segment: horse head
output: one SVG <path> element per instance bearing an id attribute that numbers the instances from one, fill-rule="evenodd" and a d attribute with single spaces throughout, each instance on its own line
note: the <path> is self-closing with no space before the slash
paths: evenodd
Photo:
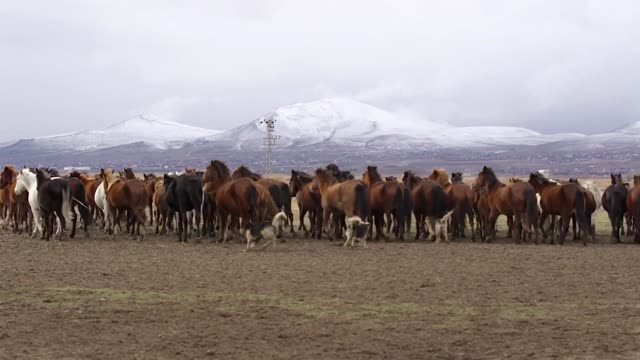
<path id="1" fill-rule="evenodd" d="M 3 189 L 14 182 L 17 176 L 17 172 L 14 166 L 8 165 L 6 166 L 5 166 L 1 174 L 0 175 L 0 189 Z"/>
<path id="2" fill-rule="evenodd" d="M 611 185 L 621 184 L 623 183 L 621 173 L 615 173 L 617 174 L 611 173 Z"/>
<path id="3" fill-rule="evenodd" d="M 241 178 L 250 178 L 255 181 L 261 180 L 262 176 L 258 174 L 253 172 L 247 167 L 243 165 L 241 165 L 235 170 L 231 176 L 233 180 Z"/>
<path id="4" fill-rule="evenodd" d="M 396 176 L 386 176 L 385 179 L 385 181 L 397 182 L 398 180 Z"/>
<path id="5" fill-rule="evenodd" d="M 491 184 L 497 181 L 497 178 L 492 168 L 490 167 L 484 166 L 482 170 L 479 172 L 475 182 L 480 186 L 486 186 Z"/>
<path id="6" fill-rule="evenodd" d="M 38 168 L 36 172 L 36 179 L 37 185 L 36 189 L 39 190 L 44 183 L 48 182 L 51 178 L 46 170 L 42 168 Z"/>
<path id="7" fill-rule="evenodd" d="M 451 175 L 451 182 L 455 184 L 458 184 L 463 183 L 463 176 L 461 172 L 453 172 Z"/>
<path id="8" fill-rule="evenodd" d="M 378 172 L 377 167 L 378 166 L 367 166 L 367 170 L 363 173 L 362 177 L 363 181 L 366 186 L 370 186 L 375 183 L 382 181 L 381 177 Z"/>

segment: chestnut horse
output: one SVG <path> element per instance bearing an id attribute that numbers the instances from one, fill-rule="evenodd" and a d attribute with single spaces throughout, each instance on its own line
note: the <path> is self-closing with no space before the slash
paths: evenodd
<path id="1" fill-rule="evenodd" d="M 612 237 L 618 244 L 620 241 L 620 231 L 623 226 L 623 220 L 628 210 L 626 200 L 629 192 L 622 180 L 622 176 L 619 174 L 611 174 L 611 185 L 608 186 L 602 196 L 602 206 L 608 214 L 612 229 Z"/>
<path id="2" fill-rule="evenodd" d="M 256 183 L 249 178 L 242 178 L 235 180 L 231 180 L 230 171 L 224 162 L 217 160 L 212 160 L 209 166 L 207 166 L 203 179 L 203 191 L 209 199 L 215 199 L 215 208 L 218 213 L 218 218 L 220 222 L 220 230 L 219 241 L 222 242 L 226 241 L 226 236 L 227 225 L 230 224 L 229 216 L 238 219 L 242 219 L 244 225 L 258 222 L 258 187 Z M 231 223 L 234 224 L 234 219 L 231 219 Z"/>
<path id="3" fill-rule="evenodd" d="M 635 243 L 640 243 L 640 226 L 638 225 L 640 222 L 640 176 L 635 175 L 633 180 L 634 185 L 628 193 L 626 200 L 626 204 L 627 208 L 631 214 L 633 220 L 634 240 Z"/>
<path id="4" fill-rule="evenodd" d="M 404 212 L 405 208 L 404 193 L 404 186 L 396 181 L 383 181 L 377 169 L 377 166 L 368 166 L 366 171 L 362 175 L 364 184 L 368 187 L 370 214 L 369 223 L 375 223 L 376 231 L 376 240 L 379 240 L 382 235 L 388 241 L 388 234 L 392 223 L 388 220 L 386 235 L 383 230 L 384 220 L 383 214 L 389 220 L 393 215 L 397 223 L 394 232 L 396 240 L 403 240 L 405 229 L 405 217 Z M 374 229 L 370 225 L 367 237 L 371 238 Z"/>
<path id="5" fill-rule="evenodd" d="M 128 179 L 123 180 L 113 174 L 112 169 L 101 169 L 101 175 L 104 181 L 107 202 L 111 209 L 111 214 L 113 214 L 114 223 L 119 226 L 120 214 L 127 212 L 127 224 L 132 225 L 130 229 L 131 234 L 134 240 L 138 239 L 143 240 L 145 235 L 146 229 L 145 225 L 146 219 L 147 193 L 144 186 L 144 182 L 138 179 Z"/>
<path id="6" fill-rule="evenodd" d="M 14 166 L 6 165 L 0 175 L 0 199 L 7 212 L 4 220 L 4 227 L 7 228 L 12 219 L 14 224 L 12 226 L 14 231 L 20 231 L 20 225 L 24 224 L 24 228 L 29 232 L 29 218 L 30 210 L 28 197 L 28 193 L 25 192 L 17 195 L 15 191 L 18 173 Z"/>
<path id="7" fill-rule="evenodd" d="M 83 184 L 85 188 L 85 192 L 87 200 L 88 205 L 90 209 L 90 214 L 93 219 L 100 219 L 104 222 L 104 214 L 100 207 L 97 206 L 95 199 L 95 195 L 98 188 L 102 182 L 102 179 L 97 179 L 84 174 L 77 171 L 72 171 L 69 175 L 69 177 L 74 177 L 79 179 Z"/>
<path id="8" fill-rule="evenodd" d="M 489 198 L 488 193 L 486 187 L 481 187 L 475 183 L 472 185 L 473 199 L 473 203 L 474 211 L 476 215 L 477 225 L 477 231 L 478 231 L 482 241 L 483 242 L 488 239 L 485 232 L 488 221 L 490 214 L 490 209 Z"/>
<path id="9" fill-rule="evenodd" d="M 231 179 L 234 180 L 245 177 L 250 178 L 255 181 L 257 185 L 268 191 L 276 207 L 287 215 L 291 235 L 295 233 L 293 225 L 293 214 L 291 208 L 291 190 L 289 184 L 279 180 L 271 179 L 265 179 L 259 174 L 253 172 L 248 168 L 246 166 L 242 165 L 235 170 L 231 175 Z"/>
<path id="10" fill-rule="evenodd" d="M 156 226 L 155 230 L 156 234 L 166 234 L 167 209 L 164 182 L 163 178 L 158 178 L 155 182 L 155 188 L 153 192 L 153 198 L 152 200 L 155 207 L 155 215 Z"/>
<path id="11" fill-rule="evenodd" d="M 420 178 L 410 171 L 405 171 L 402 180 L 406 187 L 410 189 L 412 198 L 413 208 L 416 224 L 416 232 L 415 239 L 417 240 L 422 235 L 425 239 L 428 233 L 424 226 L 426 221 L 429 233 L 430 240 L 435 240 L 435 223 L 436 219 L 441 219 L 448 211 L 448 197 L 441 185 L 435 181 Z"/>
<path id="12" fill-rule="evenodd" d="M 453 236 L 455 237 L 459 236 L 463 238 L 465 237 L 465 219 L 468 218 L 471 231 L 471 241 L 475 241 L 474 211 L 473 207 L 474 201 L 474 196 L 471 187 L 463 182 L 462 172 L 453 172 L 451 178 L 451 183 L 447 185 L 444 189 L 449 198 L 449 208 L 453 210 Z"/>
<path id="13" fill-rule="evenodd" d="M 296 198 L 299 211 L 299 219 L 300 223 L 298 229 L 304 231 L 306 237 L 310 235 L 304 223 L 304 216 L 309 213 L 310 226 L 311 232 L 311 237 L 321 239 L 322 208 L 321 199 L 321 195 L 318 189 L 312 185 L 314 177 L 302 171 L 291 170 L 291 176 L 289 184 L 291 191 L 291 196 Z"/>
<path id="14" fill-rule="evenodd" d="M 572 215 L 575 214 L 577 221 L 581 228 L 585 229 L 588 234 L 593 235 L 589 219 L 586 213 L 586 195 L 584 189 L 575 183 L 559 184 L 557 182 L 548 180 L 542 173 L 538 172 L 530 174 L 529 183 L 541 197 L 540 205 L 542 209 L 542 214 L 540 218 L 540 224 L 543 225 L 546 219 L 549 215 L 559 215 L 561 228 L 559 243 L 563 245 L 568 231 Z M 555 229 L 552 229 L 551 243 L 554 244 L 554 235 Z M 546 231 L 541 226 L 543 235 L 546 239 Z M 586 238 L 582 237 L 583 245 L 586 245 Z"/>
<path id="15" fill-rule="evenodd" d="M 513 216 L 516 233 L 516 242 L 520 243 L 522 236 L 531 239 L 535 230 L 535 242 L 537 245 L 538 239 L 537 212 L 537 202 L 534 188 L 529 184 L 525 182 L 518 182 L 508 186 L 498 180 L 492 168 L 484 166 L 478 175 L 475 182 L 480 186 L 486 188 L 489 199 L 490 212 L 488 221 L 485 225 L 485 234 L 491 239 L 495 239 L 495 227 L 497 219 L 499 215 Z"/>
<path id="16" fill-rule="evenodd" d="M 148 174 L 143 174 L 144 177 L 145 189 L 147 193 L 148 203 L 149 215 L 150 213 L 149 225 L 151 226 L 153 225 L 154 217 L 153 200 L 156 189 L 156 183 L 160 180 L 153 172 Z"/>
<path id="17" fill-rule="evenodd" d="M 328 234 L 330 240 L 342 238 L 342 228 L 345 216 L 348 217 L 358 216 L 362 219 L 369 217 L 369 196 L 367 188 L 361 181 L 355 180 L 348 180 L 341 182 L 334 176 L 331 170 L 318 168 L 315 173 L 315 179 L 321 195 L 321 201 L 323 210 L 322 223 L 322 230 Z M 334 228 L 333 236 L 328 225 L 331 218 Z"/>

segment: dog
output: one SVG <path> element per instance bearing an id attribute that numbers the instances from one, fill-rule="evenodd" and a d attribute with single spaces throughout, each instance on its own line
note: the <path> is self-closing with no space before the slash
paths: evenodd
<path id="1" fill-rule="evenodd" d="M 452 210 L 447 213 L 441 218 L 435 220 L 434 232 L 435 238 L 435 242 L 438 243 L 444 238 L 445 242 L 449 243 L 449 239 L 448 235 L 451 222 L 451 218 L 454 210 Z"/>
<path id="2" fill-rule="evenodd" d="M 247 243 L 247 247 L 242 251 L 246 251 L 254 247 L 261 240 L 266 240 L 266 242 L 260 249 L 264 249 L 272 243 L 275 245 L 277 238 L 281 236 L 283 226 L 288 226 L 288 220 L 287 215 L 283 212 L 279 212 L 274 217 L 271 223 L 266 222 L 260 223 L 249 223 L 244 232 Z"/>
<path id="3" fill-rule="evenodd" d="M 368 222 L 364 222 L 359 216 L 348 217 L 345 221 L 346 225 L 346 234 L 347 238 L 343 246 L 344 247 L 350 246 L 348 247 L 355 248 L 355 242 L 358 241 L 362 243 L 362 248 L 367 248 L 366 243 L 366 238 L 370 225 Z"/>

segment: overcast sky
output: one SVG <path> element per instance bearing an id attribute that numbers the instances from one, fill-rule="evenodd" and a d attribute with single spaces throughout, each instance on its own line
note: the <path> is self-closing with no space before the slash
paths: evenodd
<path id="1" fill-rule="evenodd" d="M 0 2 L 0 124 L 0 141 L 99 128 L 141 113 L 152 113 L 169 120 L 222 130 L 253 119 L 279 106 L 327 97 L 350 97 L 413 118 L 419 127 L 421 118 L 459 125 L 517 125 L 543 132 L 602 132 L 640 119 L 640 1 L 585 0 L 541 1 L 424 1 L 275 0 L 127 1 L 4 0 Z"/>

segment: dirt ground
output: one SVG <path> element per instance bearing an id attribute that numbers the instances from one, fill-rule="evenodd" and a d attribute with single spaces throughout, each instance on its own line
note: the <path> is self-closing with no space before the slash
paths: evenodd
<path id="1" fill-rule="evenodd" d="M 450 244 L 371 242 L 368 249 L 345 250 L 327 241 L 292 239 L 264 251 L 242 253 L 239 242 L 227 244 L 199 243 L 178 244 L 173 237 L 149 236 L 141 243 L 124 236 L 115 238 L 98 235 L 61 242 L 34 240 L 2 231 L 0 238 L 0 358 L 166 358 L 296 358 L 300 359 L 441 358 L 593 358 L 640 358 L 640 246 L 630 244 L 612 245 L 605 242 L 606 236 L 585 248 L 571 241 L 566 246 L 514 245 L 507 238 L 491 244 L 475 244 L 467 240 Z"/>

